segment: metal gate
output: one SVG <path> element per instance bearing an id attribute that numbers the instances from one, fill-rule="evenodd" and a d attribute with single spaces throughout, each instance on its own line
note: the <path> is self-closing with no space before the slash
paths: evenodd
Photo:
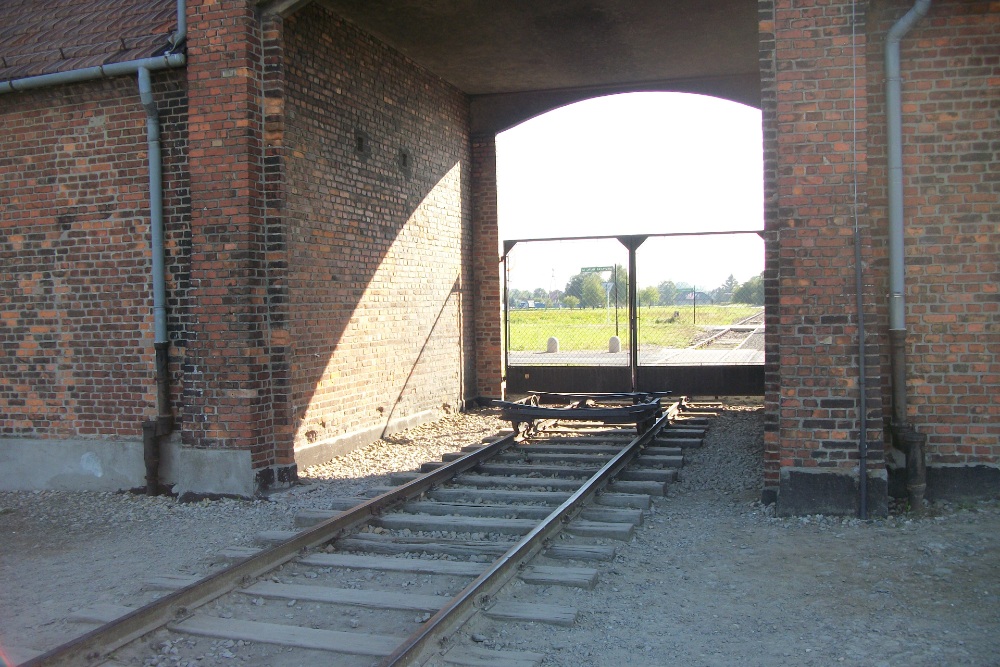
<path id="1" fill-rule="evenodd" d="M 504 308 L 505 371 L 508 393 L 594 391 L 669 391 L 687 395 L 763 395 L 763 242 L 759 233 L 742 231 L 518 240 L 504 241 Z"/>

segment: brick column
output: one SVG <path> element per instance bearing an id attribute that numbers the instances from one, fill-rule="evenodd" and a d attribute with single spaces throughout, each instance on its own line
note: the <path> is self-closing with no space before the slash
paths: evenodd
<path id="1" fill-rule="evenodd" d="M 476 384 L 478 397 L 502 398 L 504 394 L 501 295 L 497 206 L 496 151 L 495 136 L 472 138 L 473 257 L 474 317 L 476 348 Z"/>
<path id="2" fill-rule="evenodd" d="M 761 34 L 764 59 L 773 35 L 773 82 L 765 79 L 765 141 L 771 161 L 765 166 L 768 235 L 777 242 L 777 260 L 769 253 L 768 281 L 771 286 L 768 351 L 779 354 L 776 369 L 781 395 L 775 396 L 772 375 L 766 396 L 772 409 L 777 400 L 778 510 L 780 514 L 823 513 L 854 514 L 858 504 L 859 389 L 856 290 L 853 229 L 858 220 L 864 259 L 871 256 L 871 233 L 867 214 L 866 147 L 867 114 L 865 1 L 817 0 L 806 7 L 792 0 L 775 0 L 771 19 L 762 1 Z M 887 510 L 887 489 L 882 457 L 880 374 L 874 324 L 877 303 L 868 275 L 863 312 L 868 333 L 866 346 L 869 461 L 869 512 L 883 515 Z M 768 436 L 768 484 L 774 485 L 774 424 Z"/>
<path id="3" fill-rule="evenodd" d="M 262 179 L 262 120 L 261 116 L 262 60 L 260 29 L 251 0 L 194 0 L 188 4 L 189 19 L 188 52 L 192 251 L 191 256 L 191 337 L 185 361 L 185 444 L 205 448 L 234 448 L 250 450 L 254 471 L 274 463 L 271 411 L 271 382 L 267 343 L 267 280 L 264 256 L 264 201 Z"/>
<path id="4" fill-rule="evenodd" d="M 289 327 L 289 257 L 285 211 L 288 180 L 286 175 L 285 114 L 286 84 L 284 22 L 280 16 L 271 14 L 262 17 L 263 54 L 263 96 L 264 148 L 263 171 L 264 204 L 266 212 L 264 257 L 267 272 L 268 336 L 275 459 L 278 482 L 290 481 L 295 475 L 294 443 L 295 433 L 291 381 L 291 365 L 293 349 Z"/>
<path id="5" fill-rule="evenodd" d="M 777 93 L 775 83 L 776 70 L 774 24 L 774 2 L 760 1 L 759 6 L 759 47 L 763 136 L 763 154 L 765 205 L 764 209 L 765 249 L 765 266 L 763 275 L 765 296 L 765 383 L 764 488 L 761 501 L 769 504 L 777 499 L 780 465 L 779 409 L 780 401 L 780 378 L 779 355 L 780 321 L 778 305 L 778 254 L 777 158 Z"/>

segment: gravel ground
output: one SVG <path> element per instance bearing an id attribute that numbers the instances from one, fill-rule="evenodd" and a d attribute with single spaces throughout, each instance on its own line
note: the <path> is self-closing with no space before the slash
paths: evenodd
<path id="1" fill-rule="evenodd" d="M 153 597 L 142 589 L 145 578 L 162 574 L 204 575 L 219 567 L 218 552 L 226 547 L 252 545 L 255 534 L 265 530 L 292 530 L 295 513 L 303 509 L 328 509 L 325 498 L 363 496 L 370 487 L 389 485 L 389 473 L 418 469 L 420 465 L 510 426 L 488 411 L 471 414 L 458 414 L 390 436 L 328 463 L 300 471 L 301 485 L 254 501 L 223 500 L 182 503 L 171 497 L 149 497 L 124 493 L 0 492 L 0 626 L 0 652 L 10 647 L 18 656 L 49 649 L 79 635 L 89 627 L 65 620 L 69 614 L 96 603 L 134 604 L 136 597 L 144 603 Z"/>
<path id="2" fill-rule="evenodd" d="M 935 505 L 922 517 L 896 515 L 865 523 L 855 518 L 812 516 L 776 519 L 772 506 L 761 506 L 763 411 L 746 402 L 732 405 L 715 420 L 701 449 L 688 452 L 680 480 L 667 498 L 657 500 L 643 528 L 603 572 L 594 593 L 554 587 L 544 590 L 515 583 L 507 589 L 521 601 L 575 606 L 581 614 L 572 629 L 530 624 L 512 626 L 476 620 L 464 629 L 458 643 L 485 645 L 495 649 L 539 651 L 547 655 L 545 664 L 573 667 L 631 666 L 827 665 L 900 666 L 1000 665 L 1000 504 L 995 501 L 959 506 Z"/>
<path id="3" fill-rule="evenodd" d="M 682 476 L 667 498 L 658 501 L 632 543 L 621 546 L 616 562 L 604 565 L 596 592 L 514 585 L 511 593 L 523 599 L 576 605 L 581 617 L 573 628 L 474 622 L 455 640 L 492 648 L 544 651 L 547 665 L 641 665 L 1000 665 L 1000 504 L 994 501 L 960 506 L 938 505 L 921 518 L 899 515 L 871 522 L 831 517 L 778 518 L 760 503 L 762 411 L 750 401 L 732 401 L 710 430 L 703 448 L 689 452 Z M 96 602 L 125 603 L 137 595 L 143 600 L 142 579 L 155 574 L 206 574 L 215 564 L 214 554 L 224 547 L 249 544 L 260 529 L 290 529 L 297 510 L 324 507 L 324 498 L 363 494 L 367 488 L 387 484 L 387 473 L 410 469 L 494 433 L 506 425 L 489 413 L 457 415 L 397 435 L 324 465 L 302 471 L 303 485 L 251 503 L 227 500 L 182 504 L 173 499 L 114 494 L 49 492 L 0 494 L 0 646 L 50 648 L 86 629 L 64 620 L 72 611 Z M 243 664 L 237 645 L 225 648 L 222 664 Z"/>

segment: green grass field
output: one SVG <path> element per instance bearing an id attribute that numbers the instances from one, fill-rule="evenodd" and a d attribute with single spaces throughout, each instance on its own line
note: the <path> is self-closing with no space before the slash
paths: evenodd
<path id="1" fill-rule="evenodd" d="M 616 334 L 614 309 L 519 309 L 509 311 L 509 351 L 545 351 L 549 336 L 558 338 L 561 351 L 607 351 L 609 338 Z M 703 325 L 726 325 L 736 323 L 758 312 L 761 308 L 743 304 L 698 306 L 696 313 L 692 306 L 650 307 L 640 308 L 640 344 L 659 347 L 680 348 L 688 347 L 700 332 Z M 618 310 L 618 334 L 625 349 L 628 344 L 628 312 L 623 308 Z"/>

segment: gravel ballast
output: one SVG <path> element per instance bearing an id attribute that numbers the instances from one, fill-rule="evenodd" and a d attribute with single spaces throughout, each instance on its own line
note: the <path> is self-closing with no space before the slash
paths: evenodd
<path id="1" fill-rule="evenodd" d="M 620 544 L 616 562 L 603 564 L 595 591 L 516 585 L 511 588 L 518 601 L 571 604 L 581 611 L 576 625 L 567 628 L 474 621 L 454 641 L 489 649 L 542 651 L 552 665 L 870 665 L 997 665 L 1000 652 L 1000 504 L 993 502 L 932 506 L 924 517 L 900 515 L 869 522 L 836 517 L 775 518 L 772 507 L 760 505 L 763 411 L 751 401 L 727 401 L 730 405 L 713 423 L 702 448 L 687 451 L 681 476 L 666 498 L 658 499 L 631 544 Z M 219 565 L 215 554 L 229 546 L 248 546 L 260 530 L 292 530 L 294 514 L 302 509 L 325 509 L 326 498 L 364 495 L 370 488 L 389 485 L 389 473 L 414 469 L 508 426 L 489 411 L 454 416 L 392 436 L 327 464 L 300 471 L 303 484 L 255 501 L 218 500 L 184 504 L 168 497 L 62 492 L 0 493 L 0 645 L 46 650 L 88 629 L 65 620 L 73 611 L 97 602 L 128 604 L 136 596 L 146 602 L 152 594 L 143 590 L 143 578 L 163 574 L 206 574 Z M 244 664 L 239 644 L 197 664 Z"/>

